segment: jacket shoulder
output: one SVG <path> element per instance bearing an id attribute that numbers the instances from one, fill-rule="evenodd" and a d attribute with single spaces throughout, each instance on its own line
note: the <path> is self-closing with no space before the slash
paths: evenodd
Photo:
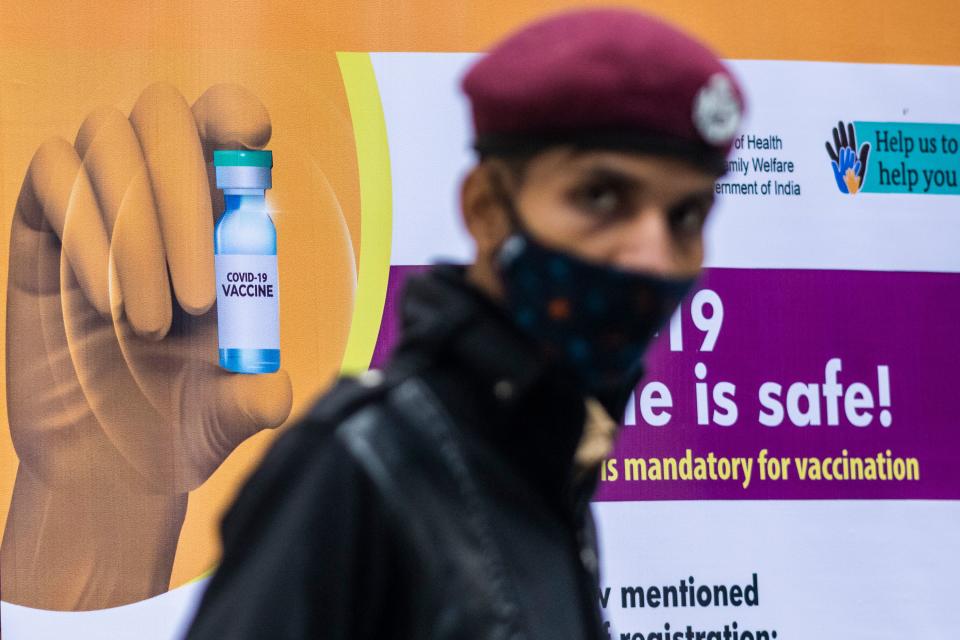
<path id="1" fill-rule="evenodd" d="M 308 413 L 304 421 L 314 428 L 329 433 L 336 429 L 340 424 L 365 407 L 375 403 L 384 402 L 389 387 L 384 383 L 384 374 L 378 370 L 370 370 L 356 377 L 343 377 L 337 380 L 331 388 L 317 400 Z"/>
<path id="2" fill-rule="evenodd" d="M 343 378 L 318 400 L 305 416 L 279 434 L 255 470 L 246 481 L 222 520 L 221 531 L 225 546 L 229 546 L 255 527 L 259 527 L 267 514 L 278 518 L 278 511 L 291 511 L 298 518 L 310 519 L 315 510 L 328 501 L 326 495 L 336 495 L 340 501 L 352 495 L 365 503 L 371 499 L 370 491 L 377 491 L 364 477 L 370 475 L 337 432 L 355 416 L 364 413 L 364 408 L 375 406 L 381 391 L 361 378 Z"/>

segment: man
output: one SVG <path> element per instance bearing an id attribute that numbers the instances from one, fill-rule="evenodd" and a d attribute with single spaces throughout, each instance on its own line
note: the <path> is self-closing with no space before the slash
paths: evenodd
<path id="1" fill-rule="evenodd" d="M 640 377 L 642 352 L 696 278 L 703 260 L 703 225 L 742 111 L 742 95 L 724 65 L 702 45 L 655 19 L 625 10 L 591 10 L 552 17 L 516 33 L 473 66 L 463 82 L 473 108 L 479 162 L 464 179 L 461 195 L 462 217 L 476 245 L 476 261 L 466 269 L 443 265 L 409 284 L 403 302 L 403 338 L 387 370 L 343 381 L 317 405 L 307 420 L 282 436 L 224 520 L 224 560 L 210 584 L 188 638 L 606 638 L 597 603 L 597 561 L 589 508 L 599 463 L 609 451 L 614 422 Z"/>

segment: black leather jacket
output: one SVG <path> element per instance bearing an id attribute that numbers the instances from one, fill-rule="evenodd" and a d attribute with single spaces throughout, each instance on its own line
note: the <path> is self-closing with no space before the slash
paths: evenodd
<path id="1" fill-rule="evenodd" d="M 467 284 L 461 269 L 441 266 L 409 283 L 403 303 L 403 339 L 387 369 L 340 382 L 318 403 L 307 420 L 284 433 L 242 492 L 223 522 L 224 555 L 199 608 L 188 639 L 308 638 L 573 639 L 607 637 L 599 614 L 596 543 L 588 503 L 594 484 L 574 482 L 573 456 L 584 422 L 583 398 L 565 377 L 545 366 L 529 342 L 490 301 Z"/>

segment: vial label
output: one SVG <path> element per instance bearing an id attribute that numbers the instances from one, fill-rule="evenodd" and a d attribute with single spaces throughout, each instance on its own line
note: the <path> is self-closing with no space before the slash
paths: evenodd
<path id="1" fill-rule="evenodd" d="M 279 299 L 277 265 L 277 255 L 219 254 L 215 256 L 217 292 L 219 349 L 279 349 Z"/>

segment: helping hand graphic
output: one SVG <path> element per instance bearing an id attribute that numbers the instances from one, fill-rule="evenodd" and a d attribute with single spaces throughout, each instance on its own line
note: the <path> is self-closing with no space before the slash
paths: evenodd
<path id="1" fill-rule="evenodd" d="M 832 161 L 832 166 L 838 189 L 843 193 L 856 194 L 863 185 L 867 166 L 867 161 L 871 147 L 869 142 L 862 143 L 858 151 L 853 123 L 846 125 L 841 120 L 833 130 L 833 138 L 836 149 L 829 142 L 826 142 L 826 149 Z"/>
<path id="2" fill-rule="evenodd" d="M 291 411 L 291 381 L 284 371 L 266 375 L 234 375 L 217 367 L 213 229 L 219 194 L 213 187 L 208 161 L 213 148 L 260 148 L 268 142 L 272 130 L 266 109 L 256 97 L 237 85 L 217 85 L 208 89 L 191 108 L 175 88 L 161 83 L 145 88 L 128 117 L 112 107 L 94 111 L 84 121 L 73 144 L 52 138 L 37 149 L 26 174 L 13 218 L 7 300 L 7 398 L 11 434 L 20 464 L 0 556 L 3 600 L 35 607 L 57 609 L 94 609 L 135 601 L 166 591 L 188 492 L 203 483 L 239 444 L 258 431 L 280 425 Z"/>

